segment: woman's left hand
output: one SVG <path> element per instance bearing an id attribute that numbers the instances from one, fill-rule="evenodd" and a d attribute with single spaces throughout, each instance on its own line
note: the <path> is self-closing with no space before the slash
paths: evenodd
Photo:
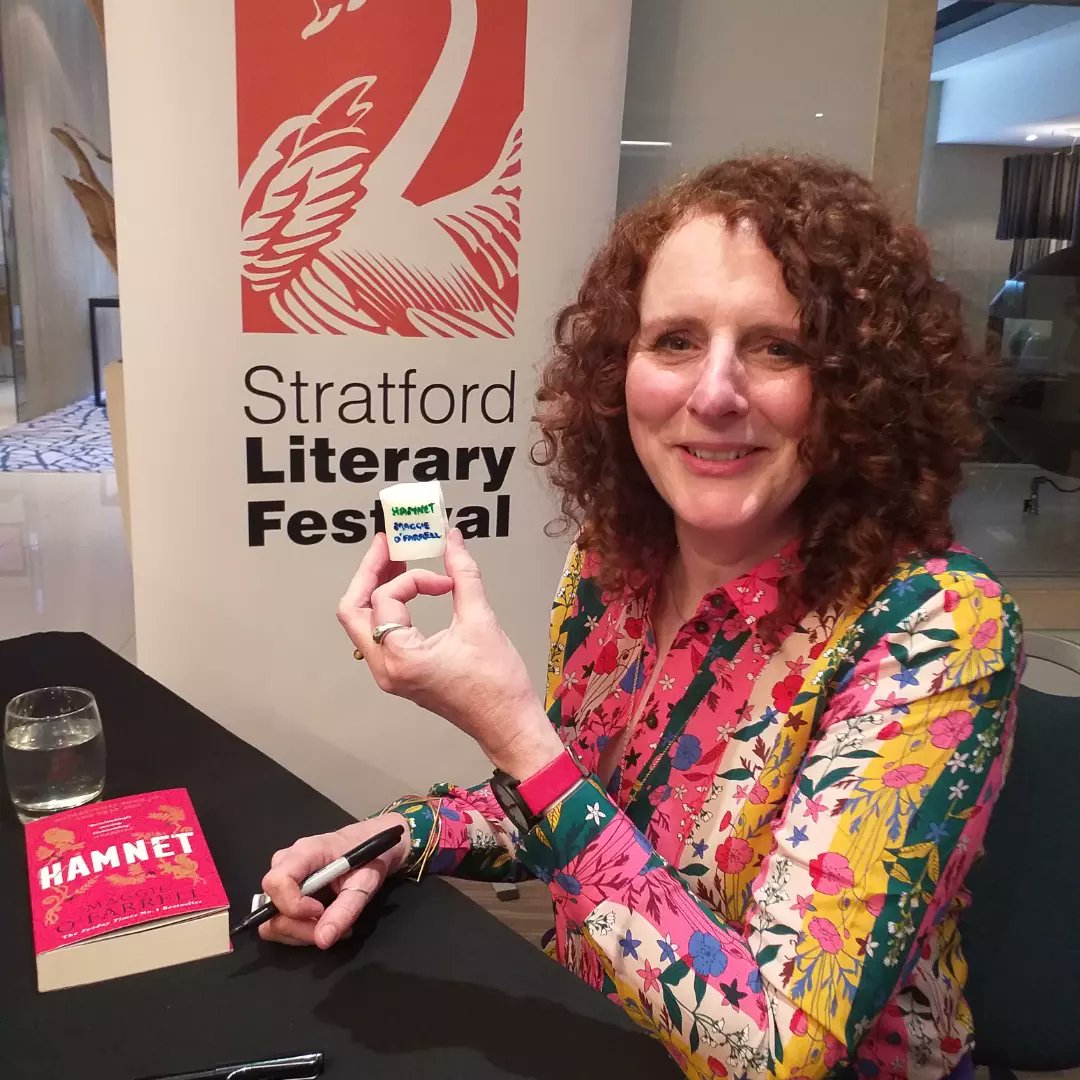
<path id="1" fill-rule="evenodd" d="M 533 690 L 523 660 L 498 623 L 486 597 L 478 567 L 466 550 L 460 531 L 450 532 L 444 557 L 445 575 L 422 569 L 408 569 L 390 560 L 385 534 L 376 535 L 338 609 L 338 619 L 369 666 L 380 688 L 440 715 L 474 738 L 495 765 L 521 780 L 531 775 L 562 753 L 562 745 Z M 419 595 L 437 596 L 453 593 L 453 614 L 449 627 L 425 638 L 412 624 L 407 604 Z M 386 623 L 401 623 L 407 628 L 393 631 L 377 645 L 372 638 L 373 628 Z"/>

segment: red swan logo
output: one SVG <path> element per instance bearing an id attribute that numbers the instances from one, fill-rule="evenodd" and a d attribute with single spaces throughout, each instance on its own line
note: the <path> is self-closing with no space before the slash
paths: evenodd
<path id="1" fill-rule="evenodd" d="M 241 261 L 244 332 L 334 334 L 369 332 L 393 336 L 512 337 L 517 307 L 526 0 L 235 0 L 238 86 L 238 139 L 242 195 Z"/>

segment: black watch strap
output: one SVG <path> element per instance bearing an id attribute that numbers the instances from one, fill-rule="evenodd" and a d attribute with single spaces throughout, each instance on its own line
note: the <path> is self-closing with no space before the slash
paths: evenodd
<path id="1" fill-rule="evenodd" d="M 494 797 L 513 826 L 522 834 L 530 832 L 543 817 L 539 814 L 534 814 L 525 802 L 518 789 L 521 781 L 500 769 L 496 769 L 490 781 L 490 786 Z"/>

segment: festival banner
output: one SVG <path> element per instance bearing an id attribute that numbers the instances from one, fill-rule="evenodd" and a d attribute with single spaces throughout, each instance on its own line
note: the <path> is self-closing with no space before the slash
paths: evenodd
<path id="1" fill-rule="evenodd" d="M 335 621 L 335 606 L 373 535 L 384 528 L 378 490 L 397 481 L 441 481 L 450 523 L 461 529 L 481 566 L 496 613 L 543 686 L 548 611 L 568 538 L 546 538 L 555 505 L 529 457 L 536 371 L 549 346 L 551 317 L 569 298 L 614 209 L 630 0 L 154 0 L 107 0 L 108 62 L 120 256 L 120 287 L 138 655 L 141 667 L 356 813 L 441 778 L 473 783 L 488 769 L 475 747 L 446 723 L 379 692 Z M 448 618 L 445 601 L 418 603 L 418 624 L 434 629 Z"/>

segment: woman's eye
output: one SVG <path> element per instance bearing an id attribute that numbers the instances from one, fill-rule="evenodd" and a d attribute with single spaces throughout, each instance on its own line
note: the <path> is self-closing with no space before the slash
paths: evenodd
<path id="1" fill-rule="evenodd" d="M 765 343 L 763 350 L 768 357 L 772 359 L 783 360 L 794 360 L 798 359 L 800 355 L 800 351 L 797 346 L 790 342 L 782 340 L 773 340 Z"/>
<path id="2" fill-rule="evenodd" d="M 687 351 L 692 348 L 692 343 L 688 336 L 684 334 L 676 332 L 662 334 L 655 342 L 653 348 L 660 351 L 679 352 Z"/>

